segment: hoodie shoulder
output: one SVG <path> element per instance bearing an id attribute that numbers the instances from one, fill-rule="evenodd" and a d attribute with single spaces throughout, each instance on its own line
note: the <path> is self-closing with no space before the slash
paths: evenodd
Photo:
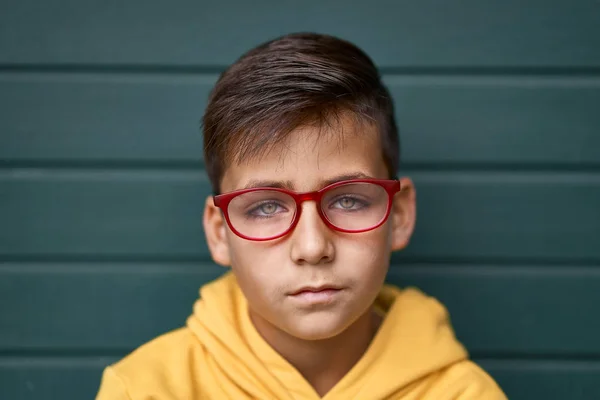
<path id="1" fill-rule="evenodd" d="M 376 358 L 382 367 L 377 372 L 377 380 L 380 396 L 373 396 L 369 398 L 384 398 L 386 393 L 396 393 L 394 399 L 451 400 L 506 400 L 506 397 L 494 380 L 481 368 L 470 360 L 466 349 L 455 336 L 447 309 L 440 301 L 416 288 L 410 287 L 401 289 L 386 285 L 378 299 L 381 309 L 389 311 L 372 348 L 379 351 Z M 399 376 L 398 371 L 404 371 Z"/>
<path id="2" fill-rule="evenodd" d="M 475 363 L 469 360 L 466 360 L 455 364 L 443 370 L 434 378 L 435 382 L 430 386 L 430 390 L 424 398 L 428 400 L 430 399 L 441 400 L 507 400 L 506 396 L 502 390 L 490 375 Z"/>
<path id="3" fill-rule="evenodd" d="M 194 341 L 194 337 L 188 328 L 180 328 L 169 332 L 165 333 L 140 346 L 131 353 L 113 365 L 113 369 L 117 372 L 123 372 L 139 370 L 140 365 L 150 368 L 155 368 L 163 366 L 170 360 L 175 359 L 179 359 L 188 347 L 192 345 Z"/>
<path id="4" fill-rule="evenodd" d="M 188 328 L 181 328 L 160 336 L 141 346 L 121 360 L 105 369 L 99 391 L 96 400 L 103 400 L 108 398 L 134 400 L 144 398 L 169 398 L 177 392 L 176 398 L 193 398 L 192 394 L 196 391 L 197 371 L 194 370 L 192 361 L 201 357 L 202 348 Z"/>

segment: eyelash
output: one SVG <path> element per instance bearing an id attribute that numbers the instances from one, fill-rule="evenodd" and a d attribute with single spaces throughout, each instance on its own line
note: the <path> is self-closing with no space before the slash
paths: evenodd
<path id="1" fill-rule="evenodd" d="M 263 219 L 272 218 L 277 212 L 271 215 L 259 215 L 253 213 L 257 211 L 258 210 L 263 206 L 267 204 L 273 204 L 277 206 L 279 208 L 285 208 L 280 204 L 275 201 L 265 201 L 253 207 L 248 211 L 246 213 L 246 217 L 252 219 Z"/>
<path id="2" fill-rule="evenodd" d="M 368 202 L 358 198 L 359 197 L 345 194 L 347 195 L 340 195 L 335 198 L 331 203 L 332 205 L 340 202 L 341 200 L 346 199 L 350 199 L 354 201 L 360 205 L 361 206 L 359 209 L 369 205 L 369 203 Z M 356 209 L 351 209 L 349 210 L 352 211 L 356 211 Z M 347 211 L 350 209 L 348 209 L 343 209 Z"/>
<path id="3" fill-rule="evenodd" d="M 272 200 L 268 200 L 260 203 L 256 205 L 246 212 L 246 218 L 251 219 L 265 219 L 272 218 L 274 215 L 279 214 L 279 208 L 287 209 L 285 207 L 276 201 Z M 347 194 L 339 195 L 330 202 L 329 209 L 333 208 L 332 206 L 344 199 L 350 199 L 357 203 L 359 208 L 344 209 L 343 207 L 337 208 L 346 211 L 357 211 L 366 207 L 369 206 L 369 202 L 352 195 Z M 273 204 L 278 207 L 276 211 L 270 215 L 264 215 L 256 214 L 257 211 L 266 204 Z"/>

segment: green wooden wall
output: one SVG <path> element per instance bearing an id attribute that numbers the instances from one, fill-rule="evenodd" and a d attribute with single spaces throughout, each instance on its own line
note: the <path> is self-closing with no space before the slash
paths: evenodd
<path id="1" fill-rule="evenodd" d="M 409 249 L 395 256 L 389 280 L 400 285 L 416 285 L 441 299 L 449 308 L 458 335 L 479 362 L 497 379 L 511 399 L 600 399 L 600 67 L 600 3 L 596 1 L 509 0 L 492 2 L 469 0 L 373 1 L 352 3 L 345 1 L 129 1 L 125 2 L 4 0 L 0 6 L 0 400 L 94 398 L 103 367 L 153 337 L 183 324 L 201 284 L 223 272 L 211 263 L 201 228 L 202 205 L 209 188 L 203 169 L 201 137 L 198 127 L 208 93 L 219 72 L 244 51 L 265 40 L 292 31 L 316 31 L 343 36 L 364 48 L 380 67 L 396 101 L 403 148 L 403 174 L 413 176 L 418 190 L 418 227 Z"/>

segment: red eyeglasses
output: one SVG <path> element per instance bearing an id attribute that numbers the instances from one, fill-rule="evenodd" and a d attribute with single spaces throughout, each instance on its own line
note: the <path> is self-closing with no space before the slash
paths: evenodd
<path id="1" fill-rule="evenodd" d="M 389 216 L 394 195 L 401 189 L 400 180 L 365 179 L 357 179 L 336 182 L 317 191 L 300 193 L 284 189 L 270 187 L 245 189 L 214 196 L 214 204 L 221 209 L 230 228 L 236 235 L 247 240 L 260 241 L 274 240 L 287 234 L 297 225 L 302 210 L 301 203 L 305 201 L 314 201 L 319 205 L 318 210 L 320 216 L 326 225 L 333 230 L 348 233 L 360 233 L 375 229 L 383 224 Z"/>

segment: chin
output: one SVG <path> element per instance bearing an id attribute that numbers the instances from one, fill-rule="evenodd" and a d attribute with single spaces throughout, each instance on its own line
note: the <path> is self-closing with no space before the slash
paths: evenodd
<path id="1" fill-rule="evenodd" d="M 343 321 L 338 318 L 331 318 L 331 316 L 319 316 L 319 314 L 297 318 L 300 320 L 291 321 L 286 330 L 290 335 L 302 340 L 313 341 L 330 339 L 342 333 L 351 325 L 351 321 Z"/>

